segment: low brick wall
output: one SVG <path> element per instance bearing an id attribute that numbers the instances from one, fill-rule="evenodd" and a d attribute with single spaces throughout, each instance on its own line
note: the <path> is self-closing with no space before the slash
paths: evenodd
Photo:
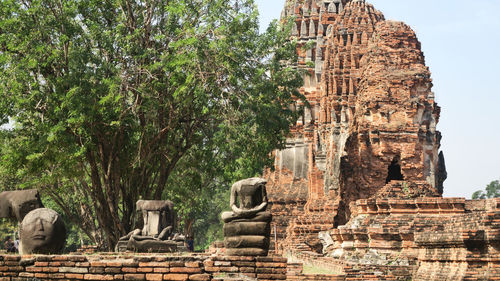
<path id="1" fill-rule="evenodd" d="M 70 255 L 48 256 L 40 255 L 34 256 L 0 255 L 0 281 L 68 280 L 175 280 L 179 281 L 238 280 L 286 280 L 287 259 L 278 257 L 234 257 L 193 255 L 187 256 L 173 256 L 151 255 L 138 256 L 124 255 L 104 255 Z"/>

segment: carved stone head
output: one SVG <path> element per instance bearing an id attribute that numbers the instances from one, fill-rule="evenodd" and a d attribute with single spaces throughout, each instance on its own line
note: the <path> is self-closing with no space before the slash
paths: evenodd
<path id="1" fill-rule="evenodd" d="M 66 229 L 63 221 L 59 214 L 53 210 L 44 208 L 39 208 L 28 213 L 24 218 L 20 226 L 20 254 L 56 254 L 62 252 L 66 238 Z"/>

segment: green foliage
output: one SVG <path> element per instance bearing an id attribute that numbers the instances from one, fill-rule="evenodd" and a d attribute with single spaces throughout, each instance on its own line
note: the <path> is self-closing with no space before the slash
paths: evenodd
<path id="1" fill-rule="evenodd" d="M 257 10 L 252 0 L 160 0 L 58 1 L 44 0 L 27 2 L 6 0 L 0 6 L 0 121 L 6 123 L 9 116 L 16 122 L 13 130 L 1 132 L 0 160 L 0 184 L 8 188 L 37 188 L 54 203 L 64 215 L 66 220 L 78 226 L 85 235 L 102 247 L 111 248 L 119 237 L 133 228 L 136 219 L 135 202 L 139 199 L 173 199 L 186 225 L 199 218 L 193 227 L 204 231 L 209 229 L 225 203 L 222 196 L 234 180 L 260 173 L 265 165 L 271 164 L 270 151 L 284 145 L 284 137 L 299 113 L 288 106 L 300 97 L 296 90 L 302 82 L 297 72 L 287 65 L 296 61 L 295 43 L 288 41 L 289 26 L 284 30 L 275 23 L 263 34 L 258 33 Z"/>
<path id="2" fill-rule="evenodd" d="M 477 191 L 472 194 L 472 199 L 480 199 L 495 198 L 499 198 L 500 196 L 500 181 L 498 180 L 494 180 L 496 181 L 493 181 L 487 185 L 484 191 L 482 190 Z"/>
<path id="3" fill-rule="evenodd" d="M 17 224 L 15 221 L 7 219 L 0 219 L 0 249 L 4 249 L 4 241 L 5 243 L 7 237 L 9 236 L 14 240 L 15 240 L 15 236 L 17 232 Z"/>
<path id="4" fill-rule="evenodd" d="M 68 216 L 66 212 L 54 201 L 52 197 L 43 197 L 42 202 L 45 208 L 49 208 L 54 210 L 59 213 L 62 217 L 65 224 L 67 233 L 66 234 L 66 241 L 64 249 L 64 252 L 68 253 L 69 252 L 75 252 L 82 245 L 88 245 L 92 243 L 89 237 L 82 232 L 79 228 L 78 223 L 73 222 Z M 67 200 L 73 200 L 68 195 Z"/>

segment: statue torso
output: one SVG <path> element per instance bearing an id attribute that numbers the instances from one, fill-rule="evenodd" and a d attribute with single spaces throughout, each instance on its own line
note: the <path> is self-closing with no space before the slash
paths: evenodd
<path id="1" fill-rule="evenodd" d="M 244 185 L 240 187 L 238 194 L 240 206 L 241 209 L 251 209 L 259 205 L 263 202 L 262 193 L 262 186 L 260 185 Z"/>

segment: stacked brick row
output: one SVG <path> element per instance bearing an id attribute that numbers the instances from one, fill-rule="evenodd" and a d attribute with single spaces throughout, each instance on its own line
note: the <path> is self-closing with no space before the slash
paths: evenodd
<path id="1" fill-rule="evenodd" d="M 410 266 L 390 266 L 368 265 L 356 265 L 345 269 L 346 273 L 344 281 L 368 281 L 372 280 L 383 281 L 405 281 L 412 280 L 411 278 L 414 267 Z"/>
<path id="2" fill-rule="evenodd" d="M 319 274 L 301 274 L 303 275 L 291 276 L 286 280 L 294 281 L 296 280 L 299 281 L 344 281 L 346 280 L 344 275 L 339 275 Z"/>
<path id="3" fill-rule="evenodd" d="M 352 205 L 354 217 L 346 225 L 330 231 L 332 242 L 326 249 L 327 255 L 346 263 L 343 270 L 347 278 L 354 275 L 363 276 L 361 280 L 371 280 L 366 276 L 370 271 L 369 266 L 390 269 L 400 269 L 414 268 L 414 273 L 405 274 L 413 280 L 492 280 L 500 276 L 500 199 L 472 201 L 461 198 L 423 198 L 410 199 L 377 199 L 359 200 Z M 389 271 L 377 270 L 387 275 Z M 376 280 L 398 280 L 396 279 L 372 279 Z M 350 268 L 357 268 L 356 272 Z"/>
<path id="4" fill-rule="evenodd" d="M 414 241 L 414 236 L 417 231 L 434 231 L 429 221 L 438 221 L 442 223 L 443 219 L 465 213 L 465 199 L 457 198 L 424 198 L 411 199 L 368 199 L 358 200 L 352 207 L 354 216 L 347 225 L 331 230 L 330 234 L 333 242 L 326 250 L 330 255 L 356 263 L 389 264 L 400 264 L 405 265 L 414 264 L 417 253 L 417 247 Z"/>
<path id="5" fill-rule="evenodd" d="M 293 257 L 292 261 L 299 261 L 304 264 L 310 267 L 315 268 L 319 268 L 335 274 L 343 275 L 345 271 L 345 267 L 349 264 L 342 260 L 337 259 L 317 254 L 314 255 L 310 252 L 297 252 L 295 256 Z M 290 262 L 289 265 L 290 267 Z"/>
<path id="6" fill-rule="evenodd" d="M 413 278 L 418 281 L 429 280 L 500 280 L 500 199 L 477 201 L 482 203 L 482 210 L 477 210 L 463 215 L 420 223 L 434 227 L 436 231 L 422 231 L 415 234 L 415 242 L 419 249 L 418 260 L 418 269 Z"/>
<path id="7" fill-rule="evenodd" d="M 76 253 L 81 254 L 93 254 L 98 252 L 98 250 L 97 246 L 89 245 L 82 245 L 78 250 L 77 248 Z"/>
<path id="8" fill-rule="evenodd" d="M 287 262 L 286 258 L 268 257 L 227 257 L 189 256 L 184 257 L 150 256 L 114 256 L 110 255 L 90 256 L 77 255 L 57 256 L 24 256 L 8 255 L 0 255 L 0 281 L 43 280 L 168 280 L 187 281 L 230 280 L 247 280 L 251 277 L 255 280 L 286 280 Z"/>

